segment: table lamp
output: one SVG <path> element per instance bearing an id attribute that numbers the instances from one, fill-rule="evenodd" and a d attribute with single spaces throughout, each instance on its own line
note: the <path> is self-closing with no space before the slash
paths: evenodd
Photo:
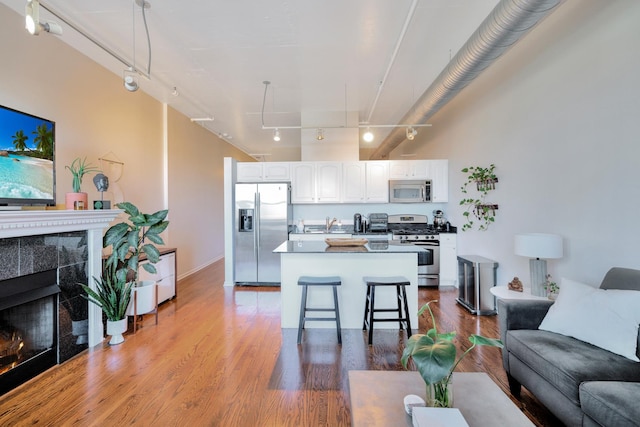
<path id="1" fill-rule="evenodd" d="M 528 233 L 526 234 L 520 234 L 515 236 L 515 254 L 521 256 L 525 256 L 530 258 L 531 294 L 538 296 L 546 296 L 546 290 L 544 289 L 547 273 L 546 259 L 555 259 L 562 258 L 563 254 L 563 241 L 561 236 L 552 234 L 536 233 Z"/>

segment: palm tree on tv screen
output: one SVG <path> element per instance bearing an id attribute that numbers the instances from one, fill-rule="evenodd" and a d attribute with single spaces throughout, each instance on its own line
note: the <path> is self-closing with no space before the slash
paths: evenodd
<path id="1" fill-rule="evenodd" d="M 42 124 L 37 126 L 36 131 L 32 132 L 37 136 L 33 139 L 36 145 L 36 149 L 42 153 L 45 158 L 49 159 L 53 159 L 53 132 L 47 128 L 46 124 Z"/>
<path id="2" fill-rule="evenodd" d="M 17 152 L 18 151 L 24 151 L 28 148 L 26 144 L 27 139 L 28 141 L 28 136 L 24 135 L 24 132 L 21 130 L 19 130 L 12 136 L 13 140 L 13 144 Z"/>

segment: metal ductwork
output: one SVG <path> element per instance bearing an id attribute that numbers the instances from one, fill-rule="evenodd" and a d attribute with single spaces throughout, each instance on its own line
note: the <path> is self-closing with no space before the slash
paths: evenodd
<path id="1" fill-rule="evenodd" d="M 502 0 L 493 10 L 445 68 L 399 123 L 416 123 L 423 124 L 498 58 L 503 53 L 517 42 L 530 30 L 553 10 L 562 0 Z M 370 158 L 376 160 L 387 158 L 388 154 L 406 139 L 405 128 L 395 128 L 373 153 Z"/>

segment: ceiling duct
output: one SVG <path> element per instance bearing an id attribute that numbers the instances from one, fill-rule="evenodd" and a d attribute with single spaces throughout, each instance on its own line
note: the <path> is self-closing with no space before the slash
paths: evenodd
<path id="1" fill-rule="evenodd" d="M 424 123 L 508 49 L 551 12 L 562 0 L 502 0 L 493 10 L 449 63 L 399 123 Z M 371 155 L 372 160 L 386 159 L 389 153 L 406 139 L 405 128 L 395 128 Z"/>

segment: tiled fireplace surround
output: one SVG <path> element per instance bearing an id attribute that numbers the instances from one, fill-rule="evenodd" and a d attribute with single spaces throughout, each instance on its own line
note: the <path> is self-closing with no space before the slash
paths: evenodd
<path id="1" fill-rule="evenodd" d="M 100 277 L 102 262 L 102 238 L 104 231 L 121 211 L 117 210 L 91 210 L 83 211 L 61 210 L 48 210 L 46 211 L 22 211 L 0 212 L 0 280 L 8 279 L 51 269 L 57 269 L 61 291 L 59 309 L 59 349 L 61 362 L 68 359 L 88 346 L 92 347 L 102 342 L 104 335 L 101 309 L 81 298 L 78 283 L 88 283 L 94 288 L 92 277 Z M 79 344 L 78 336 L 72 333 L 72 321 L 88 317 L 88 343 Z"/>

